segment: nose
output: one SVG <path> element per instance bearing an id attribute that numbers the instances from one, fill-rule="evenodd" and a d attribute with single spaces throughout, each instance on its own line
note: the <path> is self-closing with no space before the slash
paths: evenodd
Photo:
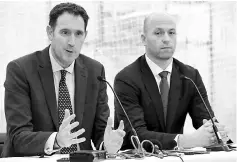
<path id="1" fill-rule="evenodd" d="M 73 35 L 72 34 L 69 38 L 68 43 L 70 46 L 74 46 L 75 44 L 75 36 Z"/>
<path id="2" fill-rule="evenodd" d="M 168 33 L 166 31 L 163 37 L 163 43 L 167 43 L 165 44 L 169 43 L 170 39 L 170 37 Z"/>

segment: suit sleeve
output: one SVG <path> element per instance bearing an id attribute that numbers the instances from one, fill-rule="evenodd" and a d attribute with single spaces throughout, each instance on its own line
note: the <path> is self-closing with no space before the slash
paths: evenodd
<path id="1" fill-rule="evenodd" d="M 210 118 L 206 109 L 197 91 L 194 86 L 190 81 L 189 83 L 192 88 L 193 86 L 193 95 L 190 104 L 191 105 L 190 108 L 189 112 L 190 116 L 192 119 L 193 125 L 195 129 L 197 129 L 201 126 L 203 125 L 203 119 L 207 119 L 209 120 Z M 201 77 L 198 71 L 199 70 L 196 70 L 195 77 L 194 81 L 197 86 L 198 90 L 199 88 L 200 93 L 204 100 L 212 116 L 214 116 L 214 113 L 210 105 L 205 87 Z"/>
<path id="2" fill-rule="evenodd" d="M 5 88 L 5 112 L 7 124 L 7 135 L 13 148 L 14 148 L 15 155 L 19 156 L 23 156 L 40 155 L 44 154 L 44 147 L 47 140 L 52 132 L 35 132 L 34 129 L 33 120 L 37 119 L 32 119 L 31 104 L 32 103 L 30 95 L 30 87 L 26 77 L 23 70 L 19 64 L 15 61 L 16 62 L 10 62 L 7 67 L 6 76 L 6 80 L 4 84 Z"/>
<path id="3" fill-rule="evenodd" d="M 105 82 L 100 82 L 99 84 L 99 88 L 97 100 L 96 114 L 94 122 L 93 133 L 93 138 L 92 136 L 93 143 L 94 143 L 97 150 L 99 150 L 100 144 L 103 142 L 104 138 L 104 133 L 107 123 L 108 118 L 110 114 L 110 111 L 108 105 L 108 101 L 107 90 L 107 86 Z M 104 68 L 102 65 L 101 75 L 104 79 L 105 77 L 105 73 Z"/>
<path id="4" fill-rule="evenodd" d="M 118 74 L 115 79 L 114 86 L 116 92 L 125 110 L 126 111 L 131 122 L 138 135 L 138 136 L 141 141 L 146 139 L 151 140 L 156 140 L 160 141 L 164 149 L 172 149 L 176 146 L 176 142 L 174 140 L 177 134 L 171 134 L 153 131 L 148 130 L 147 127 L 146 121 L 145 121 L 143 108 L 140 103 L 140 96 L 139 94 L 141 93 L 139 87 L 132 82 L 132 78 L 126 77 L 120 74 Z M 116 117 L 118 120 L 124 120 L 126 136 L 124 140 L 124 144 L 130 146 L 131 148 L 130 136 L 133 135 L 132 130 L 131 132 L 131 127 L 123 111 L 117 101 L 118 100 L 114 100 L 115 102 L 115 107 Z M 127 149 L 129 148 L 125 148 L 123 149 Z"/>

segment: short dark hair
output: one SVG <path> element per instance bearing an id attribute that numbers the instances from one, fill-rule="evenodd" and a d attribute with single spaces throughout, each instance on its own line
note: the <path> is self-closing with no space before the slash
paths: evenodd
<path id="1" fill-rule="evenodd" d="M 72 3 L 66 2 L 68 3 L 61 3 L 57 5 L 50 11 L 49 18 L 49 25 L 54 29 L 56 25 L 57 20 L 59 16 L 66 12 L 70 14 L 72 14 L 76 16 L 80 15 L 83 19 L 85 24 L 85 32 L 87 27 L 89 17 L 85 9 L 79 5 Z"/>

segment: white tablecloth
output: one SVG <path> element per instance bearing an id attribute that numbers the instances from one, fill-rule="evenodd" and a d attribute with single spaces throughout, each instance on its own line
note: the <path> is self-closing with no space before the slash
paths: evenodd
<path id="1" fill-rule="evenodd" d="M 233 151 L 229 152 L 211 152 L 210 154 L 192 155 L 185 155 L 182 157 L 184 161 L 185 162 L 237 162 L 237 151 Z M 20 157 L 4 158 L 0 158 L 0 162 L 56 162 L 58 158 L 59 159 L 64 157 L 68 157 L 68 155 L 62 155 L 56 154 L 58 155 L 49 156 L 43 157 L 45 158 L 33 157 Z M 115 160 L 111 159 L 105 160 L 102 161 L 105 162 L 119 162 L 117 161 L 124 162 L 135 162 L 133 161 L 140 162 L 181 162 L 181 159 L 177 157 L 167 157 L 163 159 L 160 159 L 156 157 L 147 157 L 143 159 L 135 159 Z"/>

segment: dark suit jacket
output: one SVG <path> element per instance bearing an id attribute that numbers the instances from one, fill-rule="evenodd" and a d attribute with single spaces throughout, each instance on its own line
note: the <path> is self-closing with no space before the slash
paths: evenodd
<path id="1" fill-rule="evenodd" d="M 189 80 L 180 79 L 180 75 L 184 75 L 194 80 L 200 91 L 212 114 L 213 115 L 208 99 L 206 91 L 200 75 L 198 71 L 192 67 L 184 64 L 175 59 L 174 59 L 173 63 L 170 86 L 168 103 L 167 118 L 166 124 L 165 126 L 162 102 L 158 87 L 155 79 L 143 55 L 134 62 L 125 68 L 116 75 L 114 86 L 116 92 L 130 119 L 133 126 L 137 132 L 140 140 L 151 139 L 159 140 L 165 149 L 172 149 L 176 144 L 171 144 L 177 134 L 182 134 L 185 120 L 187 113 L 191 116 L 194 128 L 199 128 L 202 124 L 202 119 L 209 119 L 207 112 L 195 88 Z M 127 133 L 126 137 L 124 138 L 123 149 L 133 148 L 130 141 L 130 136 L 133 134 L 125 116 L 125 115 L 115 99 L 115 129 L 118 125 L 120 120 L 125 120 L 125 130 Z"/>
<path id="2" fill-rule="evenodd" d="M 53 74 L 49 54 L 49 46 L 43 50 L 35 52 L 10 62 L 7 67 L 7 71 L 5 85 L 5 111 L 7 123 L 7 137 L 2 155 L 3 157 L 14 156 L 21 156 L 40 155 L 44 154 L 44 146 L 51 133 L 58 131 L 59 127 L 58 122 L 58 115 Z M 75 108 L 76 120 L 79 121 L 79 128 L 85 128 L 85 132 L 82 136 L 86 138 L 86 141 L 80 144 L 80 148 L 89 150 L 92 149 L 91 144 L 91 138 L 97 148 L 103 140 L 104 131 L 106 126 L 109 115 L 109 108 L 107 104 L 108 99 L 106 91 L 106 84 L 97 80 L 97 76 L 105 76 L 104 67 L 98 62 L 81 54 L 76 60 L 74 68 L 75 74 Z"/>

